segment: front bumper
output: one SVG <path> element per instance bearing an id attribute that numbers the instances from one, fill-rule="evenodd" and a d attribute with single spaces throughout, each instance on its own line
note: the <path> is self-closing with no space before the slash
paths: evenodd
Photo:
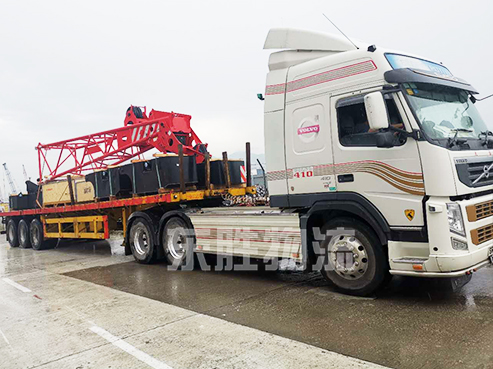
<path id="1" fill-rule="evenodd" d="M 428 234 L 428 243 L 419 243 L 389 242 L 389 256 L 391 269 L 390 273 L 396 275 L 420 276 L 425 277 L 455 277 L 472 273 L 476 270 L 491 263 L 491 255 L 493 251 L 493 194 L 465 200 L 456 201 L 462 212 L 465 234 L 460 235 L 450 231 L 447 214 L 447 203 L 453 202 L 450 198 L 442 197 L 431 197 L 426 204 L 426 214 Z M 467 244 L 467 250 L 454 248 L 452 241 L 453 239 L 456 246 L 458 240 L 461 244 Z"/>
<path id="2" fill-rule="evenodd" d="M 475 272 L 479 269 L 488 265 L 492 265 L 490 260 L 486 260 L 477 264 L 462 270 L 446 272 L 438 272 L 414 271 L 394 270 L 390 270 L 390 274 L 394 275 L 407 276 L 435 278 L 445 278 L 458 277 L 471 274 Z"/>

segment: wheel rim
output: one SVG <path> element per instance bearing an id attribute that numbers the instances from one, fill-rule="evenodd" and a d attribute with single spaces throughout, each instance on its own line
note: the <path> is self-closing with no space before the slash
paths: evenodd
<path id="1" fill-rule="evenodd" d="M 149 250 L 149 244 L 148 240 L 149 240 L 147 232 L 142 228 L 138 228 L 135 233 L 134 238 L 134 247 L 138 254 L 143 255 L 147 254 Z"/>
<path id="2" fill-rule="evenodd" d="M 357 238 L 356 236 L 348 234 L 339 234 L 334 236 L 333 236 L 328 246 L 329 261 L 335 272 L 344 279 L 351 280 L 356 280 L 362 278 L 366 273 L 368 269 L 368 256 L 366 248 L 362 241 Z"/>
<path id="3" fill-rule="evenodd" d="M 183 258 L 186 252 L 186 242 L 187 242 L 185 229 L 180 225 L 176 223 L 172 223 L 167 227 L 166 231 L 166 249 L 169 254 L 173 259 L 178 260 Z"/>

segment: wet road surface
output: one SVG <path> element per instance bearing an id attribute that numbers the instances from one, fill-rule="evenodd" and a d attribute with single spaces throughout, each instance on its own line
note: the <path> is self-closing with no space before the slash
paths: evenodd
<path id="1" fill-rule="evenodd" d="M 452 367 L 493 368 L 493 267 L 485 268 L 476 273 L 470 282 L 460 290 L 454 289 L 450 280 L 435 280 L 395 277 L 389 288 L 372 298 L 357 298 L 336 293 L 332 287 L 316 273 L 304 274 L 297 272 L 237 272 L 169 271 L 165 264 L 141 265 L 135 262 L 119 264 L 76 271 L 66 275 L 153 299 L 313 345 L 329 350 L 388 366 L 403 368 L 447 368 Z"/>
<path id="2" fill-rule="evenodd" d="M 339 294 L 316 273 L 306 274 L 295 272 L 240 272 L 169 271 L 165 264 L 141 265 L 122 255 L 119 247 L 105 242 L 89 243 L 63 243 L 55 250 L 40 252 L 10 248 L 5 244 L 4 236 L 0 236 L 0 277 L 11 277 L 43 298 L 52 296 L 51 310 L 58 303 L 64 309 L 66 304 L 97 321 L 98 314 L 108 314 L 100 321 L 121 336 L 134 334 L 159 321 L 169 319 L 176 308 L 175 340 L 186 339 L 201 332 L 186 332 L 179 325 L 184 317 L 196 312 L 186 329 L 194 324 L 203 327 L 206 323 L 192 321 L 203 316 L 217 318 L 226 325 L 201 344 L 203 351 L 209 347 L 227 357 L 228 346 L 215 347 L 214 342 L 224 339 L 231 340 L 232 348 L 236 339 L 257 333 L 240 331 L 242 326 L 253 328 L 281 337 L 310 345 L 302 350 L 278 346 L 268 346 L 265 339 L 245 351 L 256 353 L 238 364 L 238 352 L 231 353 L 231 360 L 236 360 L 234 365 L 225 360 L 219 367 L 259 367 L 249 363 L 261 353 L 284 352 L 284 358 L 290 353 L 302 359 L 317 356 L 311 346 L 386 366 L 401 368 L 493 368 L 493 268 L 489 267 L 478 271 L 469 283 L 460 290 L 452 288 L 451 281 L 403 278 L 394 278 L 388 289 L 371 298 L 358 298 Z M 158 346 L 151 346 L 154 338 L 133 339 L 149 350 L 154 348 L 157 356 L 164 352 L 162 338 L 170 334 L 171 328 L 166 326 Z M 67 352 L 78 352 L 74 357 L 60 354 L 63 359 L 64 366 L 68 363 L 78 364 L 75 358 L 85 358 L 83 349 L 67 348 Z M 103 310 L 113 307 L 116 301 L 122 304 L 113 312 Z M 0 315 L 0 328 L 10 320 Z M 4 310 L 14 314 L 15 308 Z M 289 367 L 282 364 L 269 367 Z M 304 362 L 294 367 L 305 367 Z M 202 367 L 215 367 L 204 363 Z M 15 335 L 15 330 L 6 332 Z"/>

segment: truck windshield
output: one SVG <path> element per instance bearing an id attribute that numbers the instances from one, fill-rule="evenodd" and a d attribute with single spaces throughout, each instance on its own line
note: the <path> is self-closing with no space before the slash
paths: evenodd
<path id="1" fill-rule="evenodd" d="M 405 83 L 403 86 L 411 106 L 415 113 L 427 137 L 441 144 L 446 145 L 450 138 L 458 137 L 468 139 L 478 140 L 481 134 L 487 130 L 487 126 L 480 116 L 478 111 L 472 102 L 467 91 L 444 86 L 424 83 Z"/>

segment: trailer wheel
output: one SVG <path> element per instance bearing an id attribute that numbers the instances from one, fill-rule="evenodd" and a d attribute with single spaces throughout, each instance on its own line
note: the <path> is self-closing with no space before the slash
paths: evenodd
<path id="1" fill-rule="evenodd" d="M 147 264 L 151 263 L 155 260 L 157 248 L 154 242 L 154 238 L 152 233 L 152 229 L 149 224 L 146 220 L 142 218 L 137 218 L 132 224 L 130 229 L 130 233 L 129 242 L 132 253 L 136 261 L 140 263 Z"/>
<path id="2" fill-rule="evenodd" d="M 167 221 L 162 234 L 162 243 L 166 259 L 168 263 L 177 269 L 181 268 L 188 263 L 193 263 L 193 244 L 189 228 L 184 220 L 178 217 L 173 217 Z M 192 268 L 193 268 L 193 264 L 189 264 Z"/>
<path id="3" fill-rule="evenodd" d="M 46 249 L 49 245 L 49 244 L 48 240 L 44 240 L 44 236 L 43 227 L 40 220 L 38 219 L 33 219 L 30 224 L 29 231 L 29 235 L 32 248 L 36 250 L 41 250 Z"/>
<path id="4" fill-rule="evenodd" d="M 23 219 L 21 219 L 18 225 L 18 230 L 19 246 L 22 248 L 31 248 L 30 231 L 29 226 L 27 222 Z"/>
<path id="5" fill-rule="evenodd" d="M 325 251 L 326 260 L 321 271 L 322 275 L 344 293 L 360 296 L 366 296 L 371 294 L 390 280 L 388 260 L 379 239 L 369 227 L 358 221 L 347 218 L 330 220 L 323 228 L 323 232 L 327 235 L 321 246 Z"/>
<path id="6" fill-rule="evenodd" d="M 10 219 L 7 224 L 7 228 L 6 231 L 8 240 L 11 247 L 18 247 L 19 245 L 18 230 L 18 225 L 15 221 L 14 219 Z"/>

